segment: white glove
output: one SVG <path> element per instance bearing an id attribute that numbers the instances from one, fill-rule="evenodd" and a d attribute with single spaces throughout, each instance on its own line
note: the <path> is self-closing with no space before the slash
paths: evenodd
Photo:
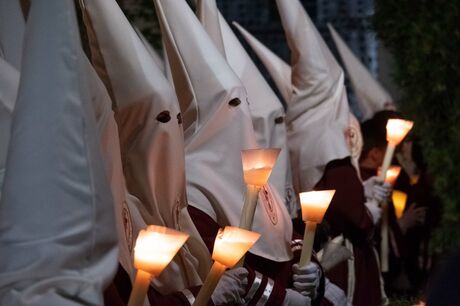
<path id="1" fill-rule="evenodd" d="M 286 289 L 286 293 L 282 306 L 311 306 L 311 299 L 291 289 Z"/>
<path id="2" fill-rule="evenodd" d="M 293 277 L 294 283 L 293 281 L 294 290 L 305 296 L 307 296 L 313 299 L 316 297 L 320 281 L 321 271 L 316 263 L 311 262 L 304 267 L 300 267 L 298 264 L 294 264 L 292 268 L 293 270 Z"/>
<path id="3" fill-rule="evenodd" d="M 248 283 L 248 278 L 247 280 L 248 273 L 247 269 L 240 267 L 226 271 L 220 280 L 215 289 L 211 297 L 212 300 L 215 305 L 230 305 L 243 304 L 244 300 L 243 298 L 246 291 L 246 287 Z"/>
<path id="4" fill-rule="evenodd" d="M 329 302 L 335 306 L 351 306 L 351 305 L 348 301 L 346 296 L 343 290 L 331 282 L 326 278 L 325 283 L 325 291 L 324 298 L 329 301 Z"/>
<path id="5" fill-rule="evenodd" d="M 376 201 L 377 200 L 370 199 L 372 200 L 368 200 L 365 204 L 372 218 L 373 222 L 374 225 L 378 223 L 380 221 L 382 214 L 382 210 Z"/>
<path id="6" fill-rule="evenodd" d="M 388 183 L 384 183 L 379 177 L 375 176 L 374 176 L 363 182 L 364 191 L 365 193 L 365 197 L 368 199 L 374 199 L 379 203 L 383 201 L 388 199 L 390 197 L 392 189 L 391 185 Z"/>

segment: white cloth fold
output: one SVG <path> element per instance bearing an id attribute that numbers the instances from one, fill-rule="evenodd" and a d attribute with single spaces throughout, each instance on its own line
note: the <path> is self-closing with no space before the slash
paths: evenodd
<path id="1" fill-rule="evenodd" d="M 20 85 L 13 120 L 2 199 L 0 205 L 0 247 L 2 254 L 0 265 L 0 305 L 103 305 L 102 292 L 111 280 L 117 266 L 117 242 L 113 209 L 113 202 L 103 167 L 88 83 L 83 66 L 81 48 L 74 4 L 73 0 L 31 1 L 25 38 Z"/>

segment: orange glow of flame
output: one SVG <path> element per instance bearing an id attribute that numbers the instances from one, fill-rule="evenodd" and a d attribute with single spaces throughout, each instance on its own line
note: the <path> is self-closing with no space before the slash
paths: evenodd
<path id="1" fill-rule="evenodd" d="M 245 183 L 249 185 L 262 186 L 266 184 L 270 175 L 275 164 L 281 149 L 275 148 L 271 148 L 269 149 L 256 149 L 242 150 L 242 160 L 244 176 Z"/>
<path id="2" fill-rule="evenodd" d="M 304 192 L 299 194 L 300 198 L 301 205 L 302 211 L 302 217 L 305 222 L 310 221 L 318 224 L 321 223 L 325 213 L 335 193 L 335 190 L 321 190 L 323 191 L 318 191 Z"/>
<path id="3" fill-rule="evenodd" d="M 231 269 L 244 255 L 254 244 L 259 238 L 261 234 L 235 227 L 227 226 L 223 229 L 220 229 L 216 237 L 212 257 L 216 261 Z"/>
<path id="4" fill-rule="evenodd" d="M 136 268 L 149 273 L 154 276 L 158 276 L 170 262 L 188 238 L 188 234 L 164 227 L 151 225 L 139 232 L 134 250 L 134 263 Z"/>
<path id="5" fill-rule="evenodd" d="M 387 137 L 387 141 L 391 144 L 395 146 L 399 144 L 404 138 L 412 128 L 414 123 L 411 121 L 404 120 L 400 119 L 389 119 L 386 126 Z"/>

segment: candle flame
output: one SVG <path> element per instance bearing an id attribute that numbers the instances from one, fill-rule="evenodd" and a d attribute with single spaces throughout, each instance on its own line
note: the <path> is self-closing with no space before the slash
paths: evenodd
<path id="1" fill-rule="evenodd" d="M 271 148 L 269 149 L 256 149 L 242 150 L 242 160 L 244 176 L 245 183 L 249 185 L 262 186 L 266 184 L 273 168 L 275 164 L 281 149 L 275 148 Z"/>
<path id="2" fill-rule="evenodd" d="M 335 193 L 335 190 L 321 190 L 323 191 L 318 191 L 304 192 L 299 194 L 301 204 L 303 221 L 307 222 L 308 221 L 317 223 L 317 224 L 321 223 L 325 213 Z"/>
<path id="3" fill-rule="evenodd" d="M 164 227 L 151 225 L 139 232 L 134 250 L 134 258 L 135 267 L 151 274 L 154 276 L 158 276 L 173 258 L 188 238 L 188 234 Z"/>
<path id="4" fill-rule="evenodd" d="M 254 244 L 259 238 L 260 234 L 242 229 L 237 227 L 226 226 L 224 229 L 220 229 L 216 238 L 212 258 L 216 261 L 224 265 L 229 268 L 232 268 L 244 255 Z"/>
<path id="5" fill-rule="evenodd" d="M 393 186 L 395 185 L 396 181 L 399 176 L 401 171 L 401 168 L 402 167 L 393 165 L 394 166 L 389 167 L 389 168 L 386 173 L 385 179 L 385 183 L 386 182 Z M 378 176 L 380 176 L 381 170 L 381 168 L 379 168 L 378 172 Z"/>
<path id="6" fill-rule="evenodd" d="M 412 128 L 414 123 L 411 121 L 404 120 L 400 119 L 389 119 L 386 126 L 387 137 L 387 141 L 391 144 L 396 146 L 400 143 Z"/>
<path id="7" fill-rule="evenodd" d="M 392 194 L 392 199 L 395 210 L 396 217 L 398 218 L 398 219 L 402 217 L 407 201 L 407 194 L 403 192 L 398 190 L 394 190 Z"/>

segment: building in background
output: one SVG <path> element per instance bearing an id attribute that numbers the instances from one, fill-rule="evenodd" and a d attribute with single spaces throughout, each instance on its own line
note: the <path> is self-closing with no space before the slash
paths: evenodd
<path id="1" fill-rule="evenodd" d="M 337 55 L 332 39 L 326 25 L 330 23 L 335 27 L 353 51 L 369 69 L 374 76 L 378 78 L 379 64 L 379 45 L 375 34 L 371 29 L 371 19 L 374 12 L 374 0 L 301 0 L 310 16 L 333 52 Z M 237 21 L 241 24 L 273 51 L 285 60 L 289 59 L 289 51 L 284 36 L 275 1 L 267 0 L 217 0 L 218 5 L 221 11 L 228 21 Z M 360 113 L 357 107 L 353 93 L 349 90 L 350 103 L 353 110 L 359 117 Z M 252 57 L 263 72 L 265 76 L 269 77 L 265 70 L 252 52 Z"/>
<path id="2" fill-rule="evenodd" d="M 337 55 L 336 50 L 329 32 L 326 26 L 328 22 L 332 24 L 354 52 L 369 69 L 374 77 L 378 78 L 394 97 L 399 97 L 391 79 L 392 71 L 392 56 L 379 45 L 377 38 L 371 27 L 371 20 L 374 13 L 374 0 L 300 0 L 335 55 Z M 286 43 L 275 0 L 217 0 L 218 7 L 228 22 L 237 21 L 282 58 L 288 62 L 289 56 L 289 50 Z M 156 48 L 161 48 L 161 36 L 155 16 L 152 0 L 118 0 L 127 14 L 143 32 Z M 271 81 L 267 72 L 261 63 L 247 45 L 240 39 L 264 75 L 275 90 L 275 86 Z M 358 119 L 361 115 L 347 80 L 346 81 L 351 107 Z M 195 1 L 187 0 L 190 4 Z"/>

